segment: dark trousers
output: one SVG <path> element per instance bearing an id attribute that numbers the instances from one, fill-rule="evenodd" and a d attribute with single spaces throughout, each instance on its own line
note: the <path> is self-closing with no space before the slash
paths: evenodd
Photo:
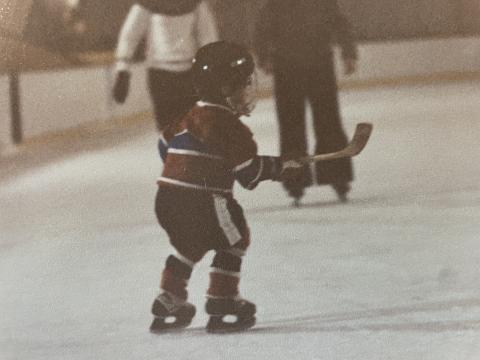
<path id="1" fill-rule="evenodd" d="M 149 91 L 153 105 L 156 123 L 158 130 L 162 131 L 170 122 L 183 115 L 191 109 L 197 100 L 193 85 L 190 71 L 184 72 L 173 72 L 156 69 L 149 69 L 148 74 L 148 83 Z"/>
<path id="2" fill-rule="evenodd" d="M 250 242 L 248 226 L 241 207 L 231 195 L 216 195 L 205 191 L 180 188 L 171 186 L 166 187 L 159 187 L 155 202 L 155 211 L 160 224 L 168 234 L 171 245 L 181 254 L 197 263 L 209 250 L 219 251 L 234 248 L 246 250 Z"/>
<path id="3" fill-rule="evenodd" d="M 293 158 L 307 154 L 307 150 L 305 110 L 307 100 L 312 108 L 314 133 L 316 141 L 315 148 L 315 154 L 327 153 L 339 150 L 346 146 L 348 140 L 341 124 L 336 81 L 333 60 L 333 56 L 326 56 L 314 65 L 306 66 L 299 65 L 283 59 L 274 59 L 274 68 L 275 97 L 280 130 L 280 143 L 282 156 Z M 352 161 L 348 158 L 316 163 L 316 179 L 318 184 L 324 184 L 347 183 L 353 180 Z M 304 181 L 307 186 L 308 181 Z"/>

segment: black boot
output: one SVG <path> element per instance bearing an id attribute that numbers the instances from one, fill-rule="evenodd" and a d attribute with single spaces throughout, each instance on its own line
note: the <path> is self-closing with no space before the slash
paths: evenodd
<path id="1" fill-rule="evenodd" d="M 240 298 L 208 298 L 206 305 L 206 311 L 210 316 L 207 326 L 207 331 L 213 333 L 224 333 L 240 331 L 250 328 L 255 324 L 256 318 L 255 319 L 256 308 L 255 304 L 247 300 Z M 236 321 L 232 322 L 224 321 L 224 317 L 228 315 L 232 315 L 236 317 Z"/>
<path id="2" fill-rule="evenodd" d="M 152 305 L 152 313 L 155 317 L 150 327 L 150 331 L 154 333 L 159 333 L 175 329 L 180 329 L 189 326 L 196 312 L 195 306 L 192 304 L 185 301 L 180 301 L 168 293 L 162 293 L 157 297 Z"/>
<path id="3" fill-rule="evenodd" d="M 350 190 L 350 186 L 349 183 L 335 183 L 331 185 L 335 191 L 340 202 L 345 203 L 348 201 L 347 194 Z"/>
<path id="4" fill-rule="evenodd" d="M 287 192 L 290 197 L 293 198 L 293 207 L 299 207 L 301 203 L 301 199 L 302 199 L 305 193 L 305 189 L 310 186 L 311 186 L 313 182 L 312 175 L 310 167 L 307 165 L 303 167 L 303 171 L 300 173 L 298 178 L 290 179 L 283 181 L 283 186 Z"/>

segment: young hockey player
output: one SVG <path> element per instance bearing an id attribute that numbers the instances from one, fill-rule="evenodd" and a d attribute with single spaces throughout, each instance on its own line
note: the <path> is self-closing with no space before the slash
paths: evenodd
<path id="1" fill-rule="evenodd" d="M 241 262 L 250 242 L 249 230 L 242 209 L 233 197 L 232 190 L 235 179 L 246 189 L 254 189 L 261 180 L 280 180 L 301 175 L 303 166 L 294 160 L 283 163 L 278 156 L 258 156 L 256 143 L 251 132 L 240 120 L 240 116 L 249 115 L 254 106 L 256 85 L 253 60 L 248 51 L 236 44 L 225 42 L 215 42 L 200 49 L 195 58 L 193 68 L 194 82 L 201 100 L 184 116 L 166 128 L 159 143 L 159 150 L 164 163 L 163 173 L 157 182 L 159 186 L 156 201 L 156 214 L 159 222 L 166 231 L 176 252 L 167 258 L 161 281 L 162 291 L 153 303 L 152 312 L 155 318 L 150 328 L 152 332 L 160 332 L 189 325 L 195 313 L 195 306 L 187 301 L 187 285 L 195 264 L 211 249 L 215 252 L 211 267 L 209 288 L 207 292 L 206 311 L 210 316 L 207 326 L 208 332 L 226 332 L 244 330 L 254 325 L 256 308 L 254 304 L 240 296 L 239 289 Z M 236 322 L 223 322 L 224 315 L 236 315 Z"/>

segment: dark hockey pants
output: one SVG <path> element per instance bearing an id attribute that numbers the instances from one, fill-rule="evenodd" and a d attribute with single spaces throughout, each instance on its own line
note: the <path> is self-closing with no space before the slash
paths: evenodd
<path id="1" fill-rule="evenodd" d="M 250 243 L 249 230 L 241 207 L 231 195 L 217 195 L 202 191 L 167 186 L 159 188 L 157 194 L 155 208 L 158 221 L 168 234 L 171 245 L 176 249 L 179 255 L 168 258 L 162 277 L 162 288 L 186 300 L 187 294 L 186 288 L 194 264 L 200 261 L 209 250 L 215 250 L 215 255 L 211 265 L 210 284 L 208 295 L 216 297 L 235 297 L 238 293 L 238 289 L 242 258 Z"/>

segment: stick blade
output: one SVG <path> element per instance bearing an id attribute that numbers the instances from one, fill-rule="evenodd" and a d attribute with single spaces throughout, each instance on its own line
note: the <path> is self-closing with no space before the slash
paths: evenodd
<path id="1" fill-rule="evenodd" d="M 348 156 L 354 156 L 360 153 L 364 148 L 368 142 L 374 126 L 370 123 L 358 123 L 354 134 L 352 139 L 347 148 Z"/>
<path id="2" fill-rule="evenodd" d="M 299 161 L 305 164 L 310 162 L 327 161 L 342 158 L 348 157 L 352 157 L 360 153 L 364 148 L 368 142 L 374 126 L 370 123 L 358 123 L 351 141 L 349 143 L 344 149 L 335 152 L 303 157 Z"/>

